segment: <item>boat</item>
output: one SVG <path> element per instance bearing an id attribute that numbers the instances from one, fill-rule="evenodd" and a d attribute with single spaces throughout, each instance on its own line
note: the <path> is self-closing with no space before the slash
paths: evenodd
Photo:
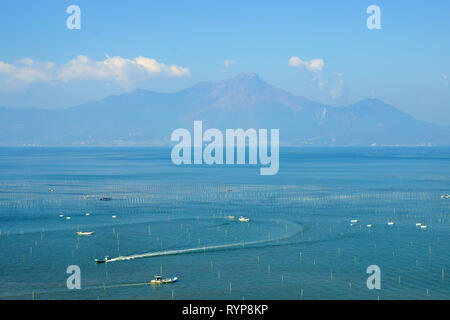
<path id="1" fill-rule="evenodd" d="M 372 224 L 367 224 L 367 227 L 370 228 L 372 227 Z"/>
<path id="2" fill-rule="evenodd" d="M 425 229 L 428 227 L 425 225 L 421 225 L 420 227 L 421 229 Z"/>
<path id="3" fill-rule="evenodd" d="M 357 219 L 353 219 L 349 221 L 352 223 L 356 223 L 359 221 Z"/>
<path id="4" fill-rule="evenodd" d="M 251 220 L 248 218 L 246 218 L 242 216 L 240 216 L 238 220 L 241 222 L 248 222 Z"/>
<path id="5" fill-rule="evenodd" d="M 422 224 L 423 223 L 418 223 L 420 222 L 416 223 L 415 225 L 420 227 Z"/>
<path id="6" fill-rule="evenodd" d="M 225 219 L 234 220 L 235 218 L 235 216 L 229 215 L 230 216 L 225 216 Z"/>
<path id="7" fill-rule="evenodd" d="M 110 201 L 113 199 L 109 197 L 102 197 L 101 196 L 100 201 Z"/>
<path id="8" fill-rule="evenodd" d="M 103 259 L 95 259 L 95 262 L 98 263 L 106 263 L 110 260 L 109 257 L 110 256 L 105 256 L 105 258 Z"/>
<path id="9" fill-rule="evenodd" d="M 390 226 L 394 225 L 394 222 L 388 222 L 387 224 Z"/>
<path id="10" fill-rule="evenodd" d="M 440 196 L 442 197 L 440 198 L 445 199 L 449 199 L 450 197 L 450 195 L 444 195 L 446 194 Z"/>
<path id="11" fill-rule="evenodd" d="M 77 234 L 80 235 L 92 235 L 95 233 L 93 232 L 86 232 L 78 231 Z"/>
<path id="12" fill-rule="evenodd" d="M 174 283 L 178 281 L 178 278 L 176 277 L 166 278 L 164 279 L 160 276 L 154 276 L 154 279 L 151 280 L 150 283 L 153 284 L 157 285 L 164 284 Z"/>

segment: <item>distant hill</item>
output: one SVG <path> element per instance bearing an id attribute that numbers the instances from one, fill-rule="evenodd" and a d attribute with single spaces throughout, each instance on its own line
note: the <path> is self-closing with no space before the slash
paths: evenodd
<path id="1" fill-rule="evenodd" d="M 141 90 L 114 96 L 66 109 L 53 111 L 40 109 L 10 109 L 0 106 L 0 145 L 171 145 L 170 134 L 175 128 L 185 128 L 192 130 L 193 120 L 202 120 L 204 127 L 224 129 L 229 128 L 280 128 L 280 144 L 292 145 L 450 145 L 450 127 L 423 122 L 377 99 L 367 99 L 349 106 L 333 107 L 320 104 L 302 97 L 295 96 L 264 82 L 258 75 L 251 73 L 242 73 L 232 79 L 217 83 L 201 82 L 187 89 L 173 93 L 163 93 Z"/>

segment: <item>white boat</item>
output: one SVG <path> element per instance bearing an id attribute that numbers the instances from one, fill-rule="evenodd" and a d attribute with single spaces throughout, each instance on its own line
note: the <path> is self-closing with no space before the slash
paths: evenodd
<path id="1" fill-rule="evenodd" d="M 117 218 L 117 216 L 113 215 L 112 217 L 113 219 Z"/>
<path id="2" fill-rule="evenodd" d="M 414 225 L 419 226 L 423 225 L 421 224 L 423 223 L 417 223 Z"/>
<path id="3" fill-rule="evenodd" d="M 357 219 L 353 219 L 349 221 L 353 224 L 358 222 L 358 220 Z"/>
<path id="4" fill-rule="evenodd" d="M 89 216 L 90 216 L 90 213 L 87 213 L 84 215 Z"/>
<path id="5" fill-rule="evenodd" d="M 72 218 L 70 217 L 66 217 L 66 220 L 70 220 Z"/>
<path id="6" fill-rule="evenodd" d="M 226 219 L 233 220 L 235 219 L 235 216 L 232 216 L 231 215 L 223 217 Z"/>
<path id="7" fill-rule="evenodd" d="M 367 227 L 370 228 L 372 227 L 372 224 L 367 224 Z"/>
<path id="8" fill-rule="evenodd" d="M 151 284 L 160 285 L 160 284 L 164 284 L 173 283 L 178 281 L 178 279 L 177 277 L 173 277 L 164 279 L 160 276 L 154 276 L 154 279 L 150 281 Z"/>
<path id="9" fill-rule="evenodd" d="M 388 222 L 387 224 L 390 226 L 394 225 L 394 222 Z"/>
<path id="10" fill-rule="evenodd" d="M 105 256 L 105 258 L 103 259 L 95 259 L 95 262 L 98 263 L 106 263 L 110 260 L 109 257 L 110 256 Z"/>
<path id="11" fill-rule="evenodd" d="M 92 235 L 95 233 L 93 232 L 86 232 L 78 231 L 77 234 L 80 235 Z"/>
<path id="12" fill-rule="evenodd" d="M 241 216 L 240 216 L 238 220 L 241 222 L 249 222 L 250 220 L 251 219 Z"/>
<path id="13" fill-rule="evenodd" d="M 425 229 L 428 227 L 425 225 L 421 225 L 420 227 L 421 229 Z"/>

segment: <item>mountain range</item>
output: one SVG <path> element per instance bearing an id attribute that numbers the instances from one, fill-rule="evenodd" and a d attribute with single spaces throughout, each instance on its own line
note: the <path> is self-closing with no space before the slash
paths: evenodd
<path id="1" fill-rule="evenodd" d="M 280 129 L 280 145 L 357 146 L 382 145 L 450 145 L 450 127 L 420 121 L 390 105 L 376 99 L 367 99 L 348 106 L 327 106 L 289 93 L 267 83 L 254 73 L 242 73 L 231 79 L 217 83 L 209 82 L 201 82 L 189 88 L 173 93 L 164 93 L 142 90 L 107 97 L 103 100 L 91 102 L 65 109 L 53 110 L 31 108 L 25 109 L 11 109 L 0 106 L 0 145 L 174 145 L 170 140 L 171 132 L 178 128 L 192 129 L 194 120 L 202 120 L 204 128 L 217 128 L 222 130 L 240 128 L 246 129 L 251 128 Z"/>

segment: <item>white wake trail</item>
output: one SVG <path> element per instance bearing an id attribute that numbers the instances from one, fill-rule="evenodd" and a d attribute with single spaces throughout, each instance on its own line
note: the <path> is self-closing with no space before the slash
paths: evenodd
<path id="1" fill-rule="evenodd" d="M 221 245 L 207 246 L 192 248 L 160 251 L 145 253 L 126 256 L 121 256 L 114 258 L 112 258 L 107 261 L 108 263 L 113 262 L 130 260 L 144 258 L 172 255 L 192 253 L 219 250 L 242 247 L 260 244 L 276 242 L 290 238 L 299 232 L 302 229 L 300 229 L 295 232 L 291 234 L 281 237 L 270 239 L 259 240 L 253 241 L 228 244 Z"/>

